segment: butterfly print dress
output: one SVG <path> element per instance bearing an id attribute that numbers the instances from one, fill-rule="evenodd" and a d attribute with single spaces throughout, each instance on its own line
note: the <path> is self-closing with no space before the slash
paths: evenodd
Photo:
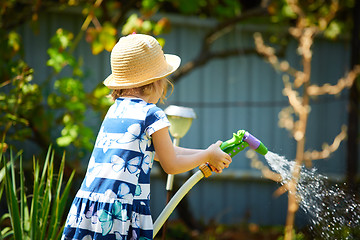
<path id="1" fill-rule="evenodd" d="M 150 136 L 155 132 L 170 125 L 164 112 L 159 108 L 140 99 L 128 98 L 118 98 L 110 108 L 101 126 L 88 166 L 84 180 L 71 206 L 67 219 L 62 239 L 77 239 L 81 240 L 100 239 L 127 239 L 132 240 L 139 239 L 144 240 L 153 238 L 153 223 L 151 218 L 149 202 L 150 198 L 150 173 L 155 152 Z"/>

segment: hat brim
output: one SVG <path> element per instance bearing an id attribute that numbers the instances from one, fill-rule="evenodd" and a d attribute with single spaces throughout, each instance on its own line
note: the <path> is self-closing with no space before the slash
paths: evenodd
<path id="1" fill-rule="evenodd" d="M 150 78 L 144 79 L 135 83 L 129 82 L 130 83 L 125 83 L 123 82 L 120 84 L 116 82 L 116 78 L 111 74 L 104 80 L 103 84 L 110 89 L 125 89 L 129 88 L 140 87 L 151 83 L 161 79 L 168 76 L 177 70 L 180 65 L 182 59 L 178 56 L 173 54 L 164 54 L 168 67 L 165 71 L 158 75 Z"/>

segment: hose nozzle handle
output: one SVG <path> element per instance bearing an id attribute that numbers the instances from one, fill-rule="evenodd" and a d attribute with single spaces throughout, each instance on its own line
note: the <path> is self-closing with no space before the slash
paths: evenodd
<path id="1" fill-rule="evenodd" d="M 249 147 L 253 149 L 257 152 L 263 155 L 267 154 L 268 150 L 264 144 L 259 140 L 248 132 L 244 130 L 240 130 L 235 134 L 234 132 L 232 138 L 222 143 L 220 147 L 223 151 L 227 153 L 232 157 L 249 146 Z"/>
<path id="2" fill-rule="evenodd" d="M 267 155 L 265 154 L 269 151 L 268 150 L 264 144 L 258 139 L 252 135 L 248 132 L 246 131 L 243 137 L 243 141 L 248 143 L 250 148 L 254 149 L 257 152 L 263 155 Z"/>

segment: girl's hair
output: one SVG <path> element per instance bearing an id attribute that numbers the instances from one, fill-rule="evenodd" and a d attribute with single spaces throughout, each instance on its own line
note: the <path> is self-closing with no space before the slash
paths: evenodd
<path id="1" fill-rule="evenodd" d="M 167 91 L 169 84 L 171 87 L 171 91 L 170 95 L 172 94 L 174 86 L 173 85 L 171 81 L 166 78 L 161 79 L 154 82 L 140 87 L 128 89 L 115 89 L 111 94 L 112 99 L 115 100 L 120 97 L 127 95 L 142 94 L 140 95 L 148 96 L 152 94 L 157 91 L 162 91 L 162 94 L 160 98 L 160 103 L 164 103 L 167 97 L 166 98 Z"/>

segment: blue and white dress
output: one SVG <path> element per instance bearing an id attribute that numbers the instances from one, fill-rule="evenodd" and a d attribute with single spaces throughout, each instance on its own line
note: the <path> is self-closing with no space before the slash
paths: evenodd
<path id="1" fill-rule="evenodd" d="M 140 99 L 128 98 L 118 98 L 110 108 L 101 126 L 89 163 L 85 178 L 71 206 L 67 219 L 62 239 L 77 239 L 81 240 L 96 239 L 153 239 L 153 224 L 150 212 L 150 173 L 155 152 L 150 136 L 155 132 L 170 125 L 164 112 L 155 105 L 146 102 Z"/>

